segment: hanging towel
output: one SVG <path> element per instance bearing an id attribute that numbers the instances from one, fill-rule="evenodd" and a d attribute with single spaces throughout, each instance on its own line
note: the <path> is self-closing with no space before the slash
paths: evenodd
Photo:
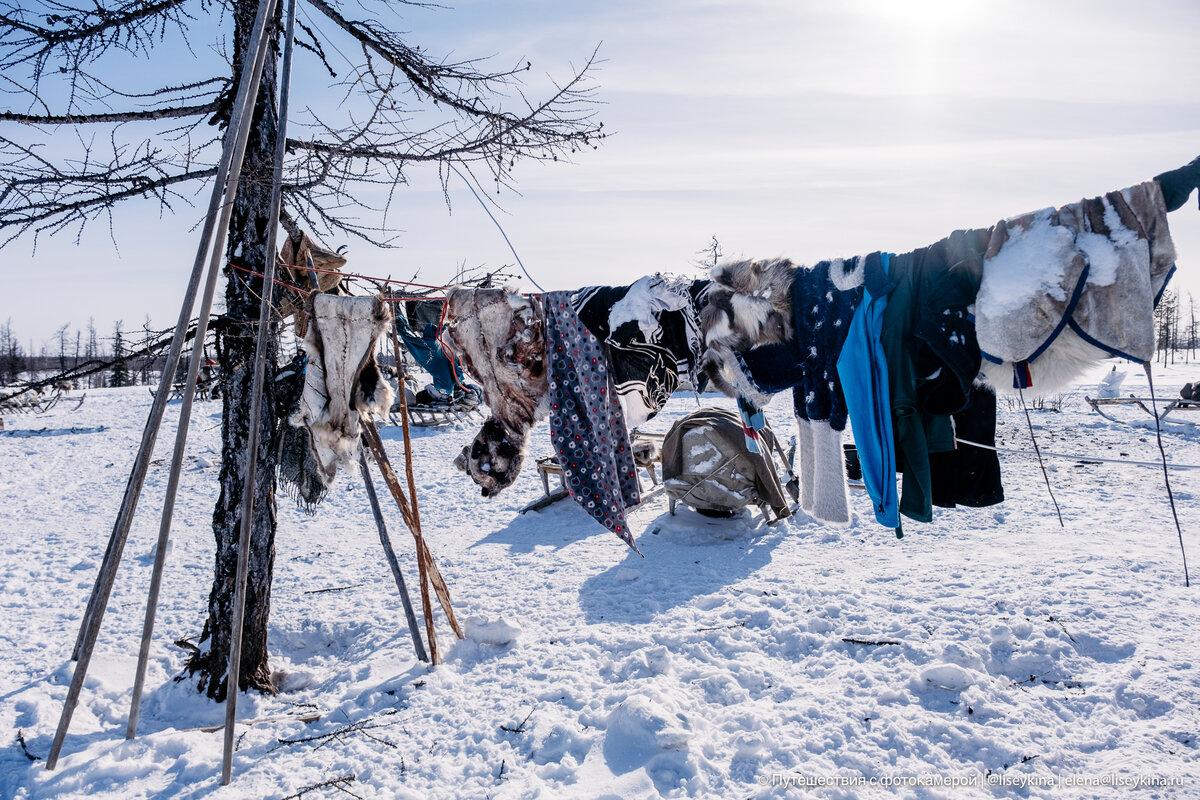
<path id="1" fill-rule="evenodd" d="M 567 490 L 584 510 L 636 551 L 625 512 L 640 502 L 640 491 L 628 435 L 620 403 L 612 386 L 602 344 L 582 322 L 572 303 L 572 292 L 564 291 L 545 294 L 545 329 L 549 370 L 549 405 L 551 437 Z"/>
<path id="2" fill-rule="evenodd" d="M 865 485 L 872 502 L 876 521 L 899 532 L 899 503 L 896 484 L 896 463 L 887 364 L 881 341 L 881 332 L 890 290 L 889 268 L 891 253 L 874 253 L 864 259 L 864 296 L 855 313 L 837 365 Z"/>

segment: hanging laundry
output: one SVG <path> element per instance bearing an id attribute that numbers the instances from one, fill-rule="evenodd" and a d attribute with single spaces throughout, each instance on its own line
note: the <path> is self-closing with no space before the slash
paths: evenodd
<path id="1" fill-rule="evenodd" d="M 893 287 L 888 296 L 880 338 L 887 365 L 897 467 L 903 477 L 899 506 L 900 514 L 921 522 L 931 521 L 934 490 L 930 468 L 935 455 L 955 451 L 953 422 L 950 415 L 962 411 L 971 403 L 973 383 L 980 370 L 981 356 L 969 310 L 976 297 L 988 230 L 958 231 L 931 246 L 891 258 L 888 269 Z"/>
<path id="2" fill-rule="evenodd" d="M 420 404 L 438 400 L 448 401 L 463 390 L 464 379 L 460 368 L 447 357 L 437 339 L 441 313 L 443 306 L 442 301 L 406 301 L 404 314 L 397 315 L 395 321 L 396 332 L 415 362 L 431 376 L 431 386 L 418 392 L 414 402 Z"/>
<path id="3" fill-rule="evenodd" d="M 985 507 L 1003 502 L 1004 496 L 999 460 L 996 451 L 959 443 L 951 450 L 929 454 L 932 505 L 951 508 L 956 506 Z M 959 439 L 995 447 L 997 401 L 994 392 L 984 384 L 977 384 L 973 388 L 968 406 L 953 415 L 953 435 Z"/>
<path id="4" fill-rule="evenodd" d="M 699 302 L 710 282 L 667 278 L 659 274 L 641 278 L 630 286 L 616 287 L 598 286 L 586 287 L 573 293 L 572 304 L 584 324 L 604 346 L 610 372 L 629 428 L 634 429 L 653 417 L 677 388 L 681 376 L 688 376 L 694 385 L 702 347 L 698 311 Z"/>
<path id="5" fill-rule="evenodd" d="M 881 340 L 884 317 L 893 285 L 889 276 L 891 253 L 874 253 L 864 258 L 864 296 L 856 311 L 838 361 L 838 372 L 844 392 L 864 484 L 871 499 L 876 520 L 883 525 L 894 529 L 900 537 L 899 502 L 896 485 L 896 458 L 889 390 L 890 386 L 888 367 Z"/>
<path id="6" fill-rule="evenodd" d="M 1188 198 L 1193 190 L 1200 188 L 1200 156 L 1183 167 L 1156 175 L 1154 181 L 1158 183 L 1163 196 L 1164 205 L 1167 212 L 1172 212 L 1181 208 Z"/>
<path id="7" fill-rule="evenodd" d="M 1010 219 L 994 226 L 987 249 L 975 311 L 978 340 L 985 355 L 984 373 L 996 388 L 1036 386 L 1043 392 L 1065 386 L 1099 361 L 1114 355 L 1143 363 L 1152 357 L 1155 345 L 1153 310 L 1174 269 L 1175 252 L 1166 217 L 1167 206 L 1158 181 L 1150 181 L 1056 209 L 1049 208 Z"/>
<path id="8" fill-rule="evenodd" d="M 312 298 L 309 327 L 303 345 L 308 357 L 303 391 L 298 411 L 292 416 L 292 425 L 306 425 L 311 433 L 314 451 L 323 472 L 331 481 L 339 465 L 350 462 L 358 456 L 362 417 L 387 414 L 394 394 L 375 361 L 378 342 L 393 320 L 389 305 L 380 298 L 314 294 Z"/>
<path id="9" fill-rule="evenodd" d="M 549 409 L 551 438 L 563 476 L 564 486 L 586 512 L 636 550 L 624 511 L 640 503 L 640 490 L 626 426 L 619 401 L 613 389 L 602 344 L 584 324 L 572 303 L 572 292 L 552 292 L 544 296 L 546 351 L 549 363 Z"/>
<path id="10" fill-rule="evenodd" d="M 502 289 L 457 287 L 448 292 L 444 334 L 463 361 L 465 368 L 480 384 L 491 414 L 471 444 L 464 448 L 454 463 L 480 485 L 484 497 L 493 496 L 512 484 L 518 476 L 527 449 L 529 432 L 535 422 L 547 414 L 547 388 L 545 322 L 540 306 L 535 300 Z"/>
<path id="11" fill-rule="evenodd" d="M 277 372 L 275 383 L 277 460 L 279 482 L 285 493 L 295 498 L 299 507 L 311 515 L 327 494 L 331 478 L 322 468 L 314 450 L 311 431 L 305 426 L 293 426 L 289 420 L 299 412 L 306 376 L 307 354 L 300 350 L 291 361 Z"/>
<path id="12" fill-rule="evenodd" d="M 712 327 L 706 327 L 707 348 L 703 367 L 711 383 L 737 399 L 747 427 L 748 447 L 753 444 L 756 418 L 765 421 L 760 410 L 776 392 L 791 388 L 799 430 L 800 506 L 812 517 L 835 524 L 848 524 L 850 515 L 841 437 L 848 418 L 836 366 L 854 311 L 862 298 L 862 259 L 824 261 L 812 267 L 792 267 L 790 262 L 770 262 L 771 268 L 754 270 L 752 262 L 724 266 L 719 272 L 727 277 L 717 296 L 722 297 L 719 313 L 706 308 L 701 317 Z M 787 324 L 756 324 L 756 320 L 768 318 L 780 309 L 787 311 Z M 735 282 L 759 294 L 746 298 L 728 288 Z M 784 263 L 791 269 L 791 280 L 785 287 L 777 268 Z M 786 287 L 787 304 L 777 296 Z M 786 339 L 770 342 L 783 331 Z"/>

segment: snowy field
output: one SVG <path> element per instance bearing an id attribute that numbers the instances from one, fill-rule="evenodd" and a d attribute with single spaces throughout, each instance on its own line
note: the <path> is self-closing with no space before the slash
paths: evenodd
<path id="1" fill-rule="evenodd" d="M 269 647 L 283 692 L 275 697 L 248 696 L 238 704 L 242 719 L 278 718 L 239 730 L 234 784 L 218 788 L 221 736 L 199 728 L 219 724 L 223 711 L 173 680 L 187 655 L 171 641 L 200 633 L 211 574 L 209 518 L 217 489 L 219 404 L 197 405 L 137 741 L 123 738 L 164 478 L 161 461 L 150 479 L 60 767 L 51 774 L 22 753 L 18 731 L 34 758 L 47 753 L 70 676 L 69 651 L 108 536 L 151 398 L 141 389 L 90 392 L 81 410 L 7 419 L 0 441 L 0 797 L 283 798 L 324 780 L 354 778 L 304 797 L 418 798 L 855 797 L 1200 797 L 1200 587 L 1184 590 L 1178 545 L 1159 471 L 1129 466 L 1047 461 L 1067 527 L 1060 529 L 1035 460 L 1021 455 L 1002 456 L 1007 502 L 991 509 L 938 510 L 933 525 L 908 524 L 903 541 L 872 523 L 864 494 L 852 496 L 860 520 L 850 529 L 831 529 L 801 518 L 762 528 L 751 518 L 718 524 L 685 511 L 671 518 L 661 495 L 631 514 L 643 560 L 569 502 L 520 518 L 516 510 L 542 492 L 533 468 L 497 500 L 485 501 L 449 461 L 475 432 L 471 426 L 417 432 L 416 457 L 425 531 L 472 637 L 455 645 L 446 625 L 439 627 L 447 663 L 433 671 L 417 664 L 358 477 L 344 474 L 314 517 L 281 498 Z M 1110 424 L 1082 402 L 1089 382 L 1057 412 L 1033 411 L 1043 449 L 1143 460 L 1158 458 L 1149 416 L 1121 411 L 1135 425 Z M 949 788 L 803 788 L 789 779 L 982 775 L 1010 784 Z M 1200 579 L 1200 471 L 1175 471 L 1174 484 L 1194 573 Z M 1029 779 L 1111 779 L 1112 775 L 1192 780 L 1187 786 L 1127 791 L 1095 785 L 1011 785 Z M 1200 427 L 1180 423 L 1163 434 L 1169 455 L 1178 462 L 1200 464 Z M 1001 445 L 1029 447 L 1023 415 L 1001 403 Z M 391 529 L 411 586 L 417 582 L 410 537 L 391 507 Z M 1160 393 L 1173 396 L 1200 368 L 1160 371 Z M 678 394 L 651 429 L 664 430 L 697 402 Z M 780 396 L 768 412 L 778 431 L 790 435 L 789 397 Z M 156 456 L 167 458 L 177 404 L 172 404 Z M 544 424 L 535 431 L 533 455 L 550 453 Z M 383 430 L 395 461 L 401 459 L 398 429 Z M 1146 392 L 1139 372 L 1132 368 L 1124 391 Z M 322 718 L 310 724 L 283 719 L 316 709 Z"/>

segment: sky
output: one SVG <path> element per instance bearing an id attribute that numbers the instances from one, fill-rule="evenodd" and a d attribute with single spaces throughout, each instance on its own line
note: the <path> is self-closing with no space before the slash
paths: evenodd
<path id="1" fill-rule="evenodd" d="M 1200 4 L 1194 0 L 1031 2 L 719 0 L 464 0 L 442 8 L 406 9 L 403 30 L 430 51 L 459 57 L 495 55 L 502 64 L 528 59 L 533 63 L 529 89 L 535 96 L 551 77 L 563 78 L 598 45 L 603 63 L 596 75 L 598 114 L 611 134 L 596 151 L 584 151 L 571 163 L 517 165 L 517 192 L 499 195 L 500 221 L 534 278 L 547 290 L 600 283 L 621 284 L 651 272 L 687 272 L 713 235 L 729 256 L 787 256 L 802 263 L 882 249 L 901 252 L 931 243 L 957 228 L 985 227 L 1005 217 L 1131 185 L 1200 155 Z M 92 316 L 103 332 L 118 318 L 137 328 L 148 313 L 158 328 L 173 324 L 195 252 L 206 190 L 172 216 L 162 216 L 154 202 L 134 201 L 82 234 L 37 243 L 22 238 L 0 252 L 0 317 L 37 348 L 61 325 L 82 326 Z M 415 170 L 388 217 L 399 247 L 385 251 L 348 240 L 351 269 L 375 275 L 412 275 L 439 284 L 461 263 L 500 265 L 514 261 L 499 233 L 463 186 L 452 183 L 447 204 L 434 169 Z M 214 55 L 201 42 L 228 20 L 202 16 L 192 36 L 193 50 L 171 47 L 156 59 L 114 59 L 112 79 L 132 87 L 151 78 L 207 75 Z M 1194 200 L 1170 218 L 1180 256 L 1177 287 L 1200 294 L 1200 215 Z M 297 54 L 295 118 L 336 109 L 336 95 L 308 53 Z M 330 37 L 350 56 L 354 46 L 335 33 Z M 351 17 L 362 9 L 343 1 Z"/>

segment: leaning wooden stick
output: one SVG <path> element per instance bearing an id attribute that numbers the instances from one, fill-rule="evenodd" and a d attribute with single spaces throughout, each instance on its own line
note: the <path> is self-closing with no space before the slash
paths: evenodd
<path id="1" fill-rule="evenodd" d="M 439 602 L 457 638 L 461 639 L 466 638 L 454 612 L 448 587 L 423 536 L 419 523 L 410 507 L 410 518 L 413 522 L 410 528 L 416 542 L 419 559 L 425 563 L 430 583 L 438 597 Z M 374 424 L 370 422 L 365 426 L 373 443 L 373 451 L 381 461 L 381 469 L 394 486 L 393 496 L 403 497 L 403 493 Z"/>
<path id="2" fill-rule="evenodd" d="M 266 232 L 266 262 L 261 295 L 251 391 L 250 414 L 246 442 L 246 458 L 231 621 L 228 665 L 226 673 L 225 716 L 221 784 L 228 785 L 231 781 L 237 701 L 240 685 L 240 674 L 251 537 L 254 524 L 257 464 L 262 417 L 266 362 L 268 358 L 276 260 L 276 243 L 282 199 L 282 174 L 285 149 L 296 9 L 296 0 L 289 0 L 282 60 L 270 214 Z"/>
<path id="3" fill-rule="evenodd" d="M 360 450 L 359 461 L 360 471 L 366 488 L 371 511 L 377 527 L 383 549 L 401 598 L 408 626 L 418 660 L 425 662 L 430 660 L 422 641 L 413 606 L 391 542 L 365 454 Z"/>
<path id="4" fill-rule="evenodd" d="M 425 557 L 422 540 L 414 527 L 409 506 L 385 452 L 372 423 L 363 421 L 363 438 L 373 455 L 388 488 L 400 509 L 406 523 L 415 538 L 422 608 L 429 648 L 430 662 L 435 665 L 441 663 L 437 640 L 429 588 L 430 582 L 430 560 Z"/>

